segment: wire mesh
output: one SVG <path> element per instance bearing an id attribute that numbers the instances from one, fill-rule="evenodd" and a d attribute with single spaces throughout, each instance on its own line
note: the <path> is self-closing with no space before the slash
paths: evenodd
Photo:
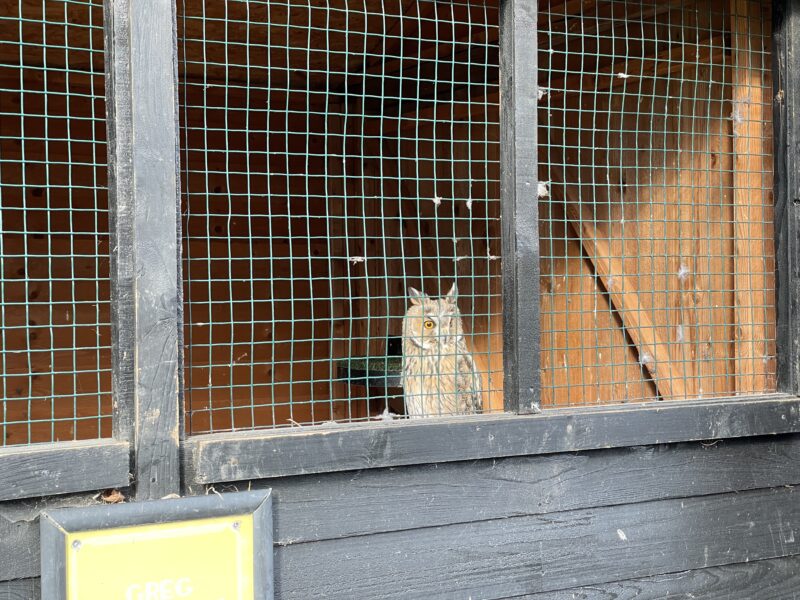
<path id="1" fill-rule="evenodd" d="M 4 2 L 0 15 L 0 281 L 0 380 L 3 402 L 0 417 L 0 446 L 102 437 L 111 435 L 109 294 L 102 2 L 98 0 L 68 0 L 60 2 L 27 2 Z"/>
<path id="2" fill-rule="evenodd" d="M 775 389 L 775 322 L 772 172 L 770 2 L 689 0 L 641 1 L 614 0 L 598 2 L 550 2 L 539 17 L 540 151 L 540 206 L 543 406 L 565 406 L 662 399 L 702 398 L 769 392 Z"/>
<path id="3" fill-rule="evenodd" d="M 369 0 L 211 2 L 184 0 L 179 5 L 178 27 L 184 250 L 186 421 L 189 433 L 362 421 L 413 415 L 448 414 L 502 409 L 502 369 L 499 262 L 500 248 L 498 162 L 498 7 L 480 0 L 433 1 Z M 465 340 L 460 343 L 452 304 L 427 305 L 428 317 L 412 320 L 436 355 L 420 361 L 438 373 L 417 392 L 413 411 L 402 391 L 403 317 L 412 305 L 409 287 L 419 288 L 431 298 L 444 297 L 455 281 Z M 462 386 L 455 403 L 446 385 Z M 427 321 L 434 322 L 435 335 L 424 334 Z"/>

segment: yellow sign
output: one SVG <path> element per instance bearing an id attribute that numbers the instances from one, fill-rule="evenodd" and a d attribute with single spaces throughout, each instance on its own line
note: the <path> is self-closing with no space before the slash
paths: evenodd
<path id="1" fill-rule="evenodd" d="M 200 598 L 212 600 L 253 599 L 253 520 L 250 514 L 182 522 L 71 533 L 66 536 L 68 600 L 85 600 L 91 598 L 109 598 L 129 600 L 177 600 L 185 598 Z"/>
<path id="2" fill-rule="evenodd" d="M 270 490 L 124 504 L 59 509 L 43 512 L 41 520 L 42 575 L 42 597 L 51 600 L 267 600 L 273 599 L 272 562 L 272 523 Z"/>

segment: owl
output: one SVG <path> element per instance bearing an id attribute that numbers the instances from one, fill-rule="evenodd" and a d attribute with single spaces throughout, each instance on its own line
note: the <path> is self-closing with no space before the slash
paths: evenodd
<path id="1" fill-rule="evenodd" d="M 402 381 L 407 415 L 411 418 L 472 414 L 480 411 L 482 407 L 479 378 L 473 358 L 466 346 L 461 318 L 457 303 L 457 288 L 455 282 L 445 297 L 433 299 L 413 288 L 409 288 L 411 305 L 406 312 L 403 322 L 403 366 Z"/>

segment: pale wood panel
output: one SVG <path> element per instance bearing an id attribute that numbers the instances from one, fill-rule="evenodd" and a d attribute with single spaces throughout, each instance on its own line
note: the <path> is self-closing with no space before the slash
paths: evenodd
<path id="1" fill-rule="evenodd" d="M 769 255 L 773 255 L 771 226 L 772 222 L 772 171 L 771 82 L 766 75 L 770 66 L 765 57 L 769 49 L 768 27 L 764 26 L 761 3 L 747 0 L 730 0 L 733 46 L 732 105 L 734 160 L 734 186 L 733 199 L 735 314 L 736 391 L 740 393 L 759 391 L 770 386 L 770 362 L 774 354 L 774 345 L 768 341 L 774 337 L 771 324 L 774 319 L 774 310 L 770 310 L 769 302 L 774 285 L 768 266 Z"/>
<path id="2" fill-rule="evenodd" d="M 542 161 L 568 165 L 564 175 L 541 170 L 542 179 L 567 180 L 585 203 L 591 203 L 591 214 L 584 214 L 583 237 L 607 239 L 609 259 L 622 272 L 602 274 L 603 286 L 581 294 L 605 295 L 609 286 L 623 286 L 621 294 L 636 292 L 639 309 L 652 320 L 652 335 L 667 342 L 668 350 L 655 353 L 641 342 L 627 361 L 640 372 L 639 379 L 680 378 L 687 397 L 718 396 L 737 392 L 735 372 L 735 292 L 743 286 L 734 280 L 734 190 L 741 188 L 741 178 L 734 176 L 734 157 L 744 156 L 733 146 L 731 85 L 736 73 L 727 59 L 703 52 L 654 79 L 646 73 L 644 60 L 634 79 L 613 84 L 624 94 L 567 94 L 553 100 L 546 117 L 551 128 L 545 135 L 550 147 L 539 152 Z M 751 135 L 759 145 L 755 153 L 757 178 L 749 185 L 770 198 L 749 194 L 748 209 L 758 211 L 751 237 L 764 243 L 757 251 L 747 250 L 758 259 L 756 289 L 774 289 L 771 222 L 771 183 L 765 179 L 771 170 L 771 141 L 765 117 Z M 764 347 L 757 363 L 761 383 L 748 391 L 774 390 L 774 296 L 768 291 L 764 297 L 749 302 L 763 311 L 744 320 L 761 326 L 756 336 Z M 555 304 L 543 305 L 543 336 L 547 339 L 549 327 L 584 329 L 581 312 L 589 309 L 576 290 L 562 295 Z M 545 399 L 546 404 L 592 403 L 594 391 L 584 380 L 629 380 L 631 373 L 615 375 L 607 365 L 552 390 L 554 397 Z M 563 364 L 595 365 L 605 343 L 595 333 L 594 339 L 575 339 L 563 357 Z M 541 233 L 545 240 L 543 274 L 570 259 L 560 243 L 564 225 L 555 223 Z M 722 27 L 723 10 L 710 11 L 707 3 L 698 2 L 697 27 Z M 760 16 L 749 26 L 761 53 L 764 41 Z M 635 399 L 666 397 L 662 388 L 640 396 L 640 391 L 616 397 Z M 590 268 L 599 272 L 597 247 L 590 247 L 583 261 L 594 260 Z M 543 341 L 545 373 L 555 363 Z M 563 202 L 565 190 L 553 184 L 554 201 Z M 562 312 L 571 317 L 566 323 L 554 322 Z M 624 317 L 620 325 L 636 340 Z M 686 27 L 695 22 L 687 16 Z"/>
<path id="3" fill-rule="evenodd" d="M 542 260 L 540 281 L 542 398 L 543 406 L 564 405 L 601 404 L 615 402 L 628 397 L 652 398 L 656 395 L 653 383 L 644 376 L 633 344 L 627 339 L 619 318 L 610 305 L 608 297 L 597 285 L 590 262 L 586 259 L 572 229 L 567 227 L 563 207 L 555 204 L 540 203 L 540 237 L 542 241 L 541 256 L 553 258 Z"/>

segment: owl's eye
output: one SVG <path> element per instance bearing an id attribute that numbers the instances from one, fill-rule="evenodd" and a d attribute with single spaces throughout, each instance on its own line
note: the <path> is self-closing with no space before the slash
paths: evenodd
<path id="1" fill-rule="evenodd" d="M 429 330 L 433 328 L 435 324 L 432 320 L 425 320 L 424 323 L 424 327 Z"/>

